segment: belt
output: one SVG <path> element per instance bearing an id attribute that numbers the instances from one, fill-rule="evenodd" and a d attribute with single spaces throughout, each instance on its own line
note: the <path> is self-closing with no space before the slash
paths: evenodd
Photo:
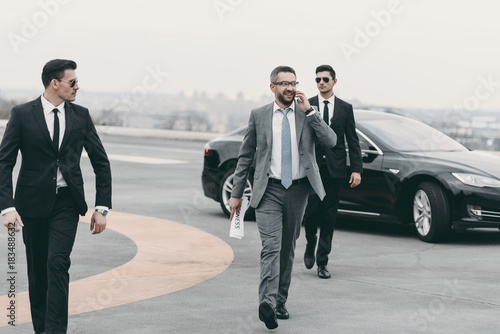
<path id="1" fill-rule="evenodd" d="M 61 195 L 65 194 L 69 192 L 69 188 L 66 186 L 62 187 L 56 187 L 56 195 Z"/>
<path id="2" fill-rule="evenodd" d="M 303 177 L 305 178 L 297 179 L 292 181 L 292 185 L 296 185 L 308 183 L 309 182 L 307 177 Z M 274 184 L 281 184 L 281 180 L 279 179 L 271 178 L 270 177 L 268 182 Z"/>

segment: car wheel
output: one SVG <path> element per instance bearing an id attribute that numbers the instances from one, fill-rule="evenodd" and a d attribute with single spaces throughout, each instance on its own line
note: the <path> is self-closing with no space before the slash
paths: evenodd
<path id="1" fill-rule="evenodd" d="M 232 168 L 226 172 L 221 181 L 220 192 L 220 204 L 223 211 L 228 218 L 230 216 L 229 201 L 231 197 L 231 193 L 233 189 L 234 173 L 235 169 Z M 247 180 L 243 196 L 251 197 L 252 193 L 252 186 L 251 181 Z M 253 211 L 250 207 L 245 216 L 245 217 L 249 217 L 250 214 L 251 216 Z"/>
<path id="2" fill-rule="evenodd" d="M 449 207 L 447 197 L 442 188 L 434 182 L 422 182 L 417 186 L 413 201 L 413 220 L 415 228 L 420 239 L 426 242 L 437 242 L 445 240 L 449 237 L 451 230 L 451 224 Z"/>

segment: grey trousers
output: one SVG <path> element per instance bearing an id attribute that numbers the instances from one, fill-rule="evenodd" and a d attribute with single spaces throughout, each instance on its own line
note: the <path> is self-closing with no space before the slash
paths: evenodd
<path id="1" fill-rule="evenodd" d="M 259 303 L 268 302 L 274 307 L 287 301 L 288 291 L 290 285 L 296 241 L 300 234 L 302 220 L 305 210 L 310 189 L 309 183 L 294 185 L 286 189 L 280 184 L 269 183 L 263 196 L 256 210 L 256 220 L 262 244 L 260 267 Z"/>

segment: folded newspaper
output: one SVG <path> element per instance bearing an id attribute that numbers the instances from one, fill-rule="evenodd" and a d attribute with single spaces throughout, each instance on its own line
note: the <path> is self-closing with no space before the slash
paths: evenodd
<path id="1" fill-rule="evenodd" d="M 247 210 L 249 202 L 249 198 L 247 197 L 243 197 L 242 200 L 242 204 L 238 215 L 236 212 L 235 212 L 231 221 L 230 232 L 230 237 L 238 238 L 239 239 L 243 238 L 244 234 L 244 219 L 245 213 Z"/>

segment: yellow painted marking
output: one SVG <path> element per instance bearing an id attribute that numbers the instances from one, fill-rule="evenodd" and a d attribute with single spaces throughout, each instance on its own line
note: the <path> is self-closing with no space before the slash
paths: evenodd
<path id="1" fill-rule="evenodd" d="M 70 282 L 69 313 L 71 315 L 113 307 L 160 296 L 187 288 L 214 277 L 228 268 L 234 259 L 233 251 L 228 244 L 213 235 L 190 226 L 162 219 L 111 211 L 107 218 L 107 227 L 132 239 L 137 244 L 137 254 L 132 260 L 123 265 L 103 273 L 72 282 Z M 27 292 L 16 294 L 16 325 L 31 322 Z M 6 311 L 11 299 L 5 294 L 0 299 L 0 307 Z M 90 210 L 81 221 L 89 222 L 94 210 Z M 0 327 L 7 326 L 8 317 L 3 316 Z M 104 259 L 107 254 L 101 254 Z"/>

